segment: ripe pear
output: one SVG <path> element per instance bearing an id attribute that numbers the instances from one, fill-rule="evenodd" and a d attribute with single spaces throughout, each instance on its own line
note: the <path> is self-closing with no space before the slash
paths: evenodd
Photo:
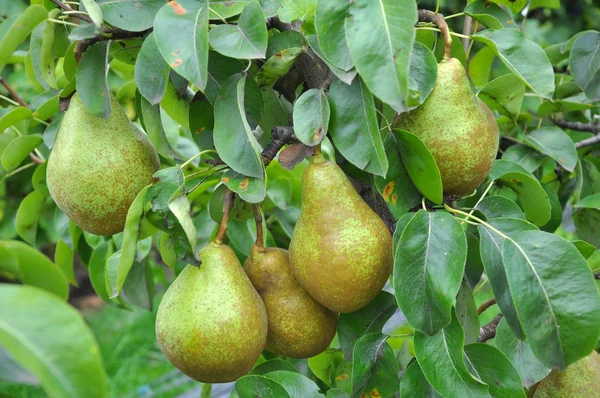
<path id="1" fill-rule="evenodd" d="M 249 372 L 262 352 L 266 344 L 268 322 L 264 304 L 243 269 L 232 249 L 227 245 L 211 242 L 199 252 L 203 263 L 199 268 L 189 264 L 167 290 L 159 306 L 156 322 L 156 333 L 158 342 L 165 356 L 181 371 L 195 380 L 206 383 L 221 383 L 234 381 Z"/>
<path id="2" fill-rule="evenodd" d="M 534 398 L 585 398 L 600 397 L 600 356 L 594 350 L 592 354 L 574 363 L 567 368 L 565 373 L 555 369 L 544 379 L 538 385 L 535 391 Z"/>
<path id="3" fill-rule="evenodd" d="M 440 170 L 443 186 L 444 195 L 458 197 L 470 194 L 484 181 L 490 171 L 498 149 L 499 133 L 496 121 L 488 106 L 474 95 L 464 68 L 456 58 L 443 59 L 438 66 L 437 78 L 433 91 L 422 105 L 412 111 L 395 116 L 393 126 L 408 131 L 419 137 L 431 152 Z"/>
<path id="4" fill-rule="evenodd" d="M 328 347 L 335 335 L 337 324 L 337 314 L 324 307 L 308 294 L 296 280 L 292 274 L 289 264 L 289 256 L 287 250 L 276 248 L 264 248 L 254 245 L 244 267 L 252 283 L 264 302 L 268 317 L 268 333 L 266 349 L 274 353 L 294 358 L 306 358 L 314 356 L 322 352 Z"/>
<path id="5" fill-rule="evenodd" d="M 128 209 L 140 190 L 154 181 L 152 176 L 160 167 L 158 155 L 145 134 L 129 120 L 116 100 L 111 97 L 111 114 L 107 120 L 93 116 L 85 107 L 76 93 L 72 98 L 59 128 L 56 140 L 48 161 L 47 170 L 47 183 L 50 194 L 59 208 L 72 220 L 84 230 L 97 235 L 111 235 L 123 231 Z"/>
<path id="6" fill-rule="evenodd" d="M 335 312 L 346 313 L 353 312 L 365 306 L 374 299 L 384 286 L 392 270 L 393 260 L 391 235 L 384 223 L 358 194 L 344 173 L 338 165 L 324 159 L 321 153 L 317 153 L 305 170 L 303 177 L 301 212 L 293 233 L 290 245 L 290 264 L 294 275 L 299 282 L 319 303 Z"/>

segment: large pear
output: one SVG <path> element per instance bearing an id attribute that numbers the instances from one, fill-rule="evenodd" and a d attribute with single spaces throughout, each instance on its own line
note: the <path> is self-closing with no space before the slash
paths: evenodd
<path id="1" fill-rule="evenodd" d="M 328 347 L 335 335 L 337 323 L 337 314 L 324 307 L 308 294 L 296 280 L 292 274 L 289 264 L 289 256 L 287 250 L 276 248 L 263 248 L 255 245 L 245 263 L 244 268 L 252 283 L 264 302 L 268 317 L 268 335 L 266 349 L 274 353 L 294 358 L 307 358 L 317 355 Z"/>
<path id="2" fill-rule="evenodd" d="M 367 305 L 381 291 L 391 272 L 393 263 L 391 235 L 384 223 L 358 194 L 340 167 L 334 163 L 326 161 L 320 153 L 314 156 L 311 164 L 306 169 L 303 176 L 301 212 L 293 233 L 290 245 L 290 264 L 294 275 L 303 287 L 320 303 L 334 312 L 347 313 L 355 311 Z"/>
<path id="3" fill-rule="evenodd" d="M 85 108 L 77 94 L 71 98 L 70 105 L 59 127 L 56 140 L 48 161 L 47 172 L 47 182 L 50 193 L 58 207 L 74 222 L 87 232 L 99 235 L 110 235 L 123 231 L 128 209 L 140 190 L 153 181 L 152 175 L 160 168 L 158 155 L 144 133 L 130 121 L 116 100 L 111 98 L 111 114 L 107 120 L 94 116 Z"/>
<path id="4" fill-rule="evenodd" d="M 398 115 L 394 121 L 394 127 L 408 131 L 419 137 L 430 150 L 436 161 L 441 173 L 444 195 L 460 197 L 471 194 L 485 179 L 489 173 L 497 153 L 499 136 L 497 123 L 491 111 L 473 92 L 464 68 L 456 58 L 442 60 L 438 67 L 437 79 L 433 90 L 425 102 L 414 110 Z"/>
<path id="5" fill-rule="evenodd" d="M 200 251 L 202 263 L 200 267 L 188 265 L 167 290 L 159 306 L 156 322 L 156 333 L 158 342 L 164 354 L 178 369 L 195 380 L 206 383 L 221 383 L 234 381 L 249 372 L 262 352 L 266 343 L 268 322 L 264 304 L 248 278 L 235 254 L 229 246 L 212 242 Z"/>
<path id="6" fill-rule="evenodd" d="M 600 356 L 594 350 L 590 355 L 574 363 L 567 368 L 565 373 L 555 369 L 543 380 L 539 383 L 535 391 L 534 398 L 587 398 L 600 397 Z"/>

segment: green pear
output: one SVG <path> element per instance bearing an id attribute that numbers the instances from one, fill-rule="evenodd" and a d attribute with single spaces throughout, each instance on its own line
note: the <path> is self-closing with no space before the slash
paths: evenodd
<path id="1" fill-rule="evenodd" d="M 296 280 L 292 274 L 289 264 L 289 256 L 287 250 L 276 248 L 264 248 L 254 245 L 244 267 L 252 283 L 264 302 L 268 317 L 268 333 L 266 349 L 274 353 L 294 358 L 307 358 L 317 355 L 327 348 L 336 334 L 337 320 L 337 314 L 324 307 L 308 294 Z"/>
<path id="2" fill-rule="evenodd" d="M 152 176 L 160 167 L 159 158 L 151 143 L 143 132 L 129 120 L 116 100 L 111 98 L 111 114 L 107 120 L 95 116 L 85 109 L 77 93 L 71 98 L 70 105 L 59 127 L 56 140 L 48 161 L 47 170 L 47 183 L 50 194 L 59 208 L 74 222 L 87 232 L 99 235 L 111 235 L 123 231 L 128 209 L 140 190 L 154 181 Z"/>
<path id="3" fill-rule="evenodd" d="M 344 173 L 338 165 L 324 159 L 321 153 L 317 153 L 305 170 L 303 177 L 301 212 L 293 233 L 290 245 L 290 264 L 294 275 L 301 285 L 320 303 L 334 312 L 347 313 L 355 311 L 365 306 L 377 296 L 389 278 L 393 266 L 392 240 L 389 230 L 377 215 L 358 194 Z"/>
<path id="4" fill-rule="evenodd" d="M 484 181 L 489 173 L 498 150 L 499 133 L 497 123 L 490 109 L 478 98 L 474 95 L 464 68 L 456 58 L 442 60 L 438 67 L 437 79 L 433 90 L 425 102 L 414 110 L 396 116 L 393 126 L 411 132 L 420 138 L 431 152 L 436 161 L 441 173 L 444 195 L 460 197 L 470 194 Z"/>
<path id="5" fill-rule="evenodd" d="M 590 355 L 570 365 L 564 373 L 559 370 L 555 369 L 544 379 L 538 384 L 535 390 L 534 398 L 596 398 L 600 397 L 600 356 L 594 351 Z"/>
<path id="6" fill-rule="evenodd" d="M 266 345 L 268 322 L 264 304 L 243 269 L 232 249 L 227 245 L 211 242 L 199 252 L 202 262 L 200 268 L 188 265 L 167 290 L 159 306 L 156 322 L 156 331 L 157 339 L 162 351 L 172 364 L 191 378 L 204 383 L 221 383 L 234 381 L 250 371 Z"/>

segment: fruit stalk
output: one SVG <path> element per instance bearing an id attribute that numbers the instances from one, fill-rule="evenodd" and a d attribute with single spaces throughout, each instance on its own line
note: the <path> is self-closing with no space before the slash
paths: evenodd
<path id="1" fill-rule="evenodd" d="M 253 208 L 254 218 L 256 226 L 257 235 L 256 237 L 255 246 L 260 249 L 264 249 L 264 241 L 263 234 L 262 217 L 259 206 L 258 204 L 253 204 L 252 206 Z"/>
<path id="2" fill-rule="evenodd" d="M 431 11 L 427 10 L 418 10 L 418 20 L 421 22 L 428 22 L 433 23 L 439 28 L 443 35 L 445 44 L 444 49 L 444 59 L 451 59 L 451 52 L 452 38 L 447 24 L 443 15 L 439 13 L 435 13 Z"/>
<path id="3" fill-rule="evenodd" d="M 227 229 L 227 223 L 230 212 L 233 206 L 234 194 L 230 189 L 226 189 L 224 194 L 223 211 L 223 216 L 219 228 L 218 232 L 214 240 L 215 244 L 221 244 L 225 236 Z"/>

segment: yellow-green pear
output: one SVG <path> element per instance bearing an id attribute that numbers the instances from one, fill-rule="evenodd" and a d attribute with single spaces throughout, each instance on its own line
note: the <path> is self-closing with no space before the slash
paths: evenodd
<path id="1" fill-rule="evenodd" d="M 158 342 L 165 356 L 181 371 L 195 380 L 206 383 L 221 383 L 234 381 L 249 372 L 265 347 L 267 336 L 267 315 L 263 302 L 253 286 L 232 249 L 227 245 L 211 242 L 199 252 L 202 262 L 200 268 L 188 265 L 167 290 L 159 306 L 156 322 L 156 333 Z"/>
<path id="2" fill-rule="evenodd" d="M 389 230 L 378 216 L 358 194 L 338 164 L 325 160 L 322 154 L 318 151 L 304 172 L 302 183 L 302 197 L 301 212 L 293 233 L 290 245 L 290 263 L 293 274 L 301 285 L 320 303 L 334 312 L 347 313 L 355 311 L 365 306 L 374 299 L 384 286 L 391 272 L 393 263 L 392 240 Z"/>
<path id="3" fill-rule="evenodd" d="M 572 364 L 567 368 L 565 373 L 555 369 L 544 379 L 538 384 L 535 390 L 534 398 L 600 398 L 600 356 L 594 351 L 590 355 Z"/>
<path id="4" fill-rule="evenodd" d="M 59 127 L 56 140 L 48 161 L 47 172 L 47 183 L 50 194 L 59 208 L 74 222 L 87 232 L 99 235 L 110 235 L 123 231 L 128 209 L 140 190 L 154 181 L 152 176 L 160 167 L 158 155 L 145 134 L 129 120 L 116 100 L 111 97 L 111 114 L 107 120 L 94 116 L 85 107 L 76 93 L 71 99 L 70 104 Z"/>
<path id="5" fill-rule="evenodd" d="M 308 294 L 296 280 L 292 274 L 289 264 L 289 256 L 287 250 L 276 248 L 264 248 L 254 245 L 244 267 L 252 283 L 264 302 L 268 317 L 268 335 L 266 349 L 274 353 L 294 358 L 307 358 L 317 355 L 328 347 L 335 335 L 337 323 L 337 314 L 324 307 Z"/>
<path id="6" fill-rule="evenodd" d="M 423 104 L 414 110 L 396 116 L 393 126 L 411 132 L 420 138 L 431 152 L 436 161 L 441 173 L 444 195 L 453 196 L 464 196 L 472 193 L 485 179 L 490 171 L 498 149 L 499 134 L 497 123 L 490 109 L 473 93 L 465 70 L 459 60 L 452 58 L 442 60 L 438 66 L 437 79 L 432 92 Z"/>

